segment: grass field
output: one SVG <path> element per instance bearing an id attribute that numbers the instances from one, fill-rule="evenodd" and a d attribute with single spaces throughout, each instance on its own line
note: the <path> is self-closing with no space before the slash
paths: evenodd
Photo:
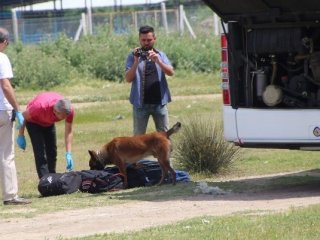
<path id="1" fill-rule="evenodd" d="M 8 211 L 7 207 L 0 205 L 0 218 L 10 218 L 19 216 L 30 217 L 44 213 L 79 208 L 112 205 L 134 200 L 144 199 L 152 200 L 157 198 L 170 199 L 180 196 L 187 196 L 198 181 L 204 180 L 210 183 L 232 189 L 238 189 L 237 185 L 222 183 L 221 180 L 231 178 L 294 171 L 303 171 L 319 168 L 319 152 L 293 151 L 289 150 L 253 149 L 242 150 L 242 158 L 234 164 L 230 170 L 224 174 L 208 176 L 192 175 L 192 182 L 186 186 L 178 186 L 174 189 L 166 186 L 162 186 L 162 191 L 158 193 L 158 187 L 130 189 L 122 193 L 107 193 L 95 196 L 93 202 L 90 194 L 81 193 L 45 198 L 40 198 L 37 189 L 38 182 L 29 138 L 26 134 L 27 148 L 25 152 L 20 151 L 16 145 L 16 159 L 19 181 L 20 195 L 32 198 L 33 204 L 23 207 L 29 210 L 24 212 Z M 130 85 L 126 83 L 112 83 L 96 81 L 74 80 L 67 85 L 54 89 L 68 97 L 75 103 L 76 115 L 73 128 L 74 132 L 73 153 L 75 164 L 75 170 L 88 169 L 88 149 L 98 149 L 114 136 L 132 135 L 132 109 L 127 99 L 129 94 Z M 149 230 L 147 235 L 117 235 L 114 239 L 174 239 L 164 233 L 174 231 L 175 239 L 257 239 L 247 232 L 248 227 L 255 229 L 262 225 L 274 230 L 276 235 L 254 235 L 259 238 L 266 239 L 299 239 L 290 234 L 285 238 L 276 238 L 282 234 L 282 230 L 277 233 L 275 229 L 279 222 L 290 223 L 294 218 L 293 227 L 303 230 L 304 226 L 297 223 L 306 215 L 317 218 L 319 206 L 299 211 L 293 211 L 286 215 L 281 214 L 273 216 L 238 216 L 215 218 L 210 218 L 210 224 L 204 226 L 199 223 L 199 218 L 172 226 Z M 210 116 L 213 120 L 221 120 L 221 113 L 222 107 L 221 98 L 213 96 L 220 93 L 220 83 L 217 74 L 209 75 L 178 73 L 168 81 L 175 100 L 169 104 L 170 124 L 172 125 L 177 121 L 184 123 L 185 119 L 193 115 L 206 117 Z M 65 167 L 63 130 L 64 132 L 64 123 L 57 123 L 58 145 L 58 157 L 57 172 L 65 172 Z M 34 91 L 23 91 L 19 90 L 16 97 L 24 104 L 38 92 Z M 150 118 L 148 131 L 154 131 L 153 123 Z M 184 227 L 191 225 L 192 233 L 187 234 Z M 228 238 L 229 234 L 234 234 L 240 231 L 236 238 Z M 314 179 L 302 178 L 297 181 L 314 181 Z M 307 232 L 318 231 L 312 225 Z M 261 187 L 259 186 L 250 185 L 241 187 L 248 188 Z M 173 144 L 177 144 L 177 137 L 173 135 Z M 153 237 L 160 232 L 164 234 L 157 238 Z M 317 239 L 312 235 L 304 239 Z M 218 235 L 208 235 L 210 230 Z M 92 237 L 87 239 L 106 239 L 104 238 Z M 222 226 L 226 225 L 233 226 L 227 229 Z M 279 184 L 289 184 L 285 180 Z M 202 96 L 197 98 L 191 97 L 195 95 Z M 243 233 L 246 238 L 241 238 Z M 208 93 L 211 97 L 207 97 Z"/>
<path id="2" fill-rule="evenodd" d="M 185 221 L 180 222 L 176 224 L 152 228 L 137 232 L 121 234 L 98 235 L 90 237 L 76 238 L 79 240 L 102 240 L 106 239 L 113 240 L 137 240 L 144 239 L 161 240 L 166 239 L 187 240 L 215 240 L 213 239 L 222 240 L 226 239 L 239 240 L 255 240 L 259 239 L 270 240 L 299 240 L 303 239 L 314 240 L 319 239 L 320 234 L 319 223 L 320 206 L 312 206 L 304 209 L 293 209 L 288 212 L 269 215 L 261 215 L 237 214 L 233 216 L 223 217 L 210 217 L 206 216 Z"/>

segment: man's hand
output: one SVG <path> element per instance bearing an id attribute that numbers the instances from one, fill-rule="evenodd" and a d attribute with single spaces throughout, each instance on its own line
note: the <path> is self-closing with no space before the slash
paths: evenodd
<path id="1" fill-rule="evenodd" d="M 149 54 L 148 58 L 152 60 L 153 62 L 158 63 L 160 62 L 160 58 L 158 53 L 152 50 L 151 50 L 148 52 Z"/>
<path id="2" fill-rule="evenodd" d="M 23 135 L 18 135 L 17 139 L 17 143 L 20 149 L 21 148 L 23 150 L 27 149 L 26 148 L 26 143 L 25 136 Z"/>

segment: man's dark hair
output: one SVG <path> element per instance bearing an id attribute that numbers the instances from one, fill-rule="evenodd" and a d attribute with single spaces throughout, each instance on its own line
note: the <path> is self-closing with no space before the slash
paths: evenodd
<path id="1" fill-rule="evenodd" d="M 154 28 L 150 26 L 146 25 L 145 26 L 141 26 L 139 29 L 139 35 L 142 34 L 146 34 L 151 32 L 154 33 Z"/>
<path id="2" fill-rule="evenodd" d="M 6 41 L 9 41 L 9 33 L 5 28 L 1 28 L 0 26 L 0 43 L 2 43 Z"/>

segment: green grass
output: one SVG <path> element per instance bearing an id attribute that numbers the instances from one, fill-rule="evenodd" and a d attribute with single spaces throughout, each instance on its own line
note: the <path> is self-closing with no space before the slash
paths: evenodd
<path id="1" fill-rule="evenodd" d="M 261 149 L 241 149 L 242 157 L 225 173 L 217 175 L 192 175 L 192 182 L 175 186 L 167 185 L 159 187 L 138 188 L 93 195 L 84 193 L 77 193 L 52 197 L 41 198 L 37 189 L 38 179 L 36 173 L 30 141 L 26 133 L 27 147 L 25 152 L 20 151 L 16 145 L 16 160 L 19 182 L 19 195 L 32 198 L 32 205 L 13 207 L 0 205 L 0 218 L 26 217 L 30 218 L 45 213 L 74 209 L 122 204 L 141 200 L 154 201 L 160 199 L 167 200 L 191 196 L 198 181 L 206 181 L 211 186 L 218 186 L 224 189 L 236 192 L 248 192 L 302 186 L 313 186 L 319 184 L 319 177 L 309 175 L 309 171 L 319 172 L 319 152 Z M 74 126 L 74 141 L 72 150 L 75 163 L 75 170 L 88 169 L 88 149 L 98 149 L 115 136 L 132 135 L 132 111 L 131 106 L 127 99 L 129 94 L 130 84 L 124 83 L 109 83 L 101 81 L 93 81 L 87 82 L 83 79 L 70 81 L 68 86 L 53 89 L 74 100 L 76 111 Z M 228 217 L 208 217 L 210 224 L 203 224 L 200 219 L 195 219 L 170 226 L 155 228 L 137 233 L 137 237 L 131 234 L 108 236 L 112 239 L 174 239 L 202 239 L 275 239 L 283 234 L 284 229 L 288 228 L 290 233 L 281 239 L 317 239 L 313 237 L 320 232 L 316 226 L 320 221 L 315 222 L 319 215 L 319 206 L 298 210 L 293 210 L 285 214 L 266 216 L 253 216 L 239 215 Z M 221 98 L 207 97 L 190 99 L 186 97 L 195 94 L 212 94 L 220 92 L 218 74 L 198 75 L 178 73 L 169 82 L 173 97 L 185 96 L 185 98 L 178 98 L 169 104 L 170 126 L 179 120 L 184 124 L 183 119 L 194 115 L 206 117 L 210 116 L 217 120 L 222 118 L 222 107 Z M 58 145 L 58 155 L 57 172 L 65 172 L 64 145 L 63 135 L 64 129 L 64 123 L 57 123 Z M 270 179 L 266 178 L 263 186 L 254 181 L 230 180 L 228 179 L 286 172 L 299 171 L 302 176 L 295 176 L 287 175 Z M 37 91 L 20 91 L 16 93 L 18 98 L 25 104 Z M 148 131 L 154 131 L 153 121 L 150 119 Z M 172 137 L 173 145 L 177 143 L 177 134 Z M 289 230 L 295 229 L 296 237 Z M 306 237 L 300 236 L 305 229 Z M 282 226 L 277 231 L 277 224 Z M 175 167 L 175 159 L 171 160 Z M 269 231 L 273 231 L 272 235 L 268 235 Z M 252 228 L 252 234 L 247 230 Z M 117 120 L 120 114 L 122 119 Z M 278 223 L 284 221 L 283 225 Z"/>
<path id="2" fill-rule="evenodd" d="M 71 99 L 74 102 L 80 103 L 87 102 L 99 102 L 103 101 L 126 100 L 129 98 L 131 84 L 126 82 L 121 83 L 90 79 L 80 79 L 76 78 L 69 81 L 64 85 L 53 88 L 52 90 L 60 92 Z M 197 73 L 181 71 L 177 71 L 174 76 L 168 78 L 168 83 L 173 97 L 178 96 L 184 96 L 208 94 L 221 93 L 221 86 L 218 72 L 210 74 L 206 73 Z M 35 90 L 25 90 L 19 89 L 17 93 L 21 104 L 26 104 L 32 96 L 39 92 Z"/>
<path id="3" fill-rule="evenodd" d="M 316 205 L 301 209 L 292 209 L 288 212 L 269 215 L 237 214 L 226 217 L 210 217 L 204 216 L 200 218 L 196 218 L 170 225 L 146 229 L 142 231 L 120 234 L 116 234 L 96 235 L 91 237 L 75 238 L 73 239 L 92 240 L 92 239 L 99 240 L 105 239 L 116 240 L 135 240 L 144 239 L 161 240 L 165 239 L 186 240 L 196 240 L 200 239 L 205 240 L 221 239 L 244 240 L 242 239 L 251 240 L 263 239 L 274 240 L 296 240 L 305 239 L 303 240 L 319 239 L 320 233 L 320 206 Z"/>
<path id="4" fill-rule="evenodd" d="M 241 164 L 241 173 L 238 174 L 242 175 L 255 174 L 255 175 L 268 174 L 278 172 L 293 171 L 306 170 L 312 168 L 319 168 L 319 157 L 317 151 L 310 151 L 288 150 L 262 149 L 246 149 L 242 151 L 243 153 L 243 160 L 236 163 L 238 169 Z"/>

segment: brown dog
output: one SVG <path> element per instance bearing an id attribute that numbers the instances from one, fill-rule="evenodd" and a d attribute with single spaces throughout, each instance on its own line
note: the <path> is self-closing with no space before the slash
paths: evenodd
<path id="1" fill-rule="evenodd" d="M 158 185 L 162 184 L 162 183 L 169 171 L 171 173 L 173 184 L 174 185 L 176 181 L 176 174 L 170 165 L 169 159 L 171 151 L 171 143 L 169 137 L 174 133 L 178 132 L 181 127 L 181 123 L 177 122 L 173 127 L 166 132 L 156 132 L 130 137 L 117 137 L 108 143 L 99 151 L 88 150 L 91 157 L 89 163 L 90 169 L 103 169 L 108 164 L 114 164 L 119 168 L 119 172 L 124 175 L 124 187 L 128 188 L 128 183 L 126 171 L 126 163 L 135 163 L 147 156 L 153 155 L 158 161 L 162 171 L 162 176 Z"/>

